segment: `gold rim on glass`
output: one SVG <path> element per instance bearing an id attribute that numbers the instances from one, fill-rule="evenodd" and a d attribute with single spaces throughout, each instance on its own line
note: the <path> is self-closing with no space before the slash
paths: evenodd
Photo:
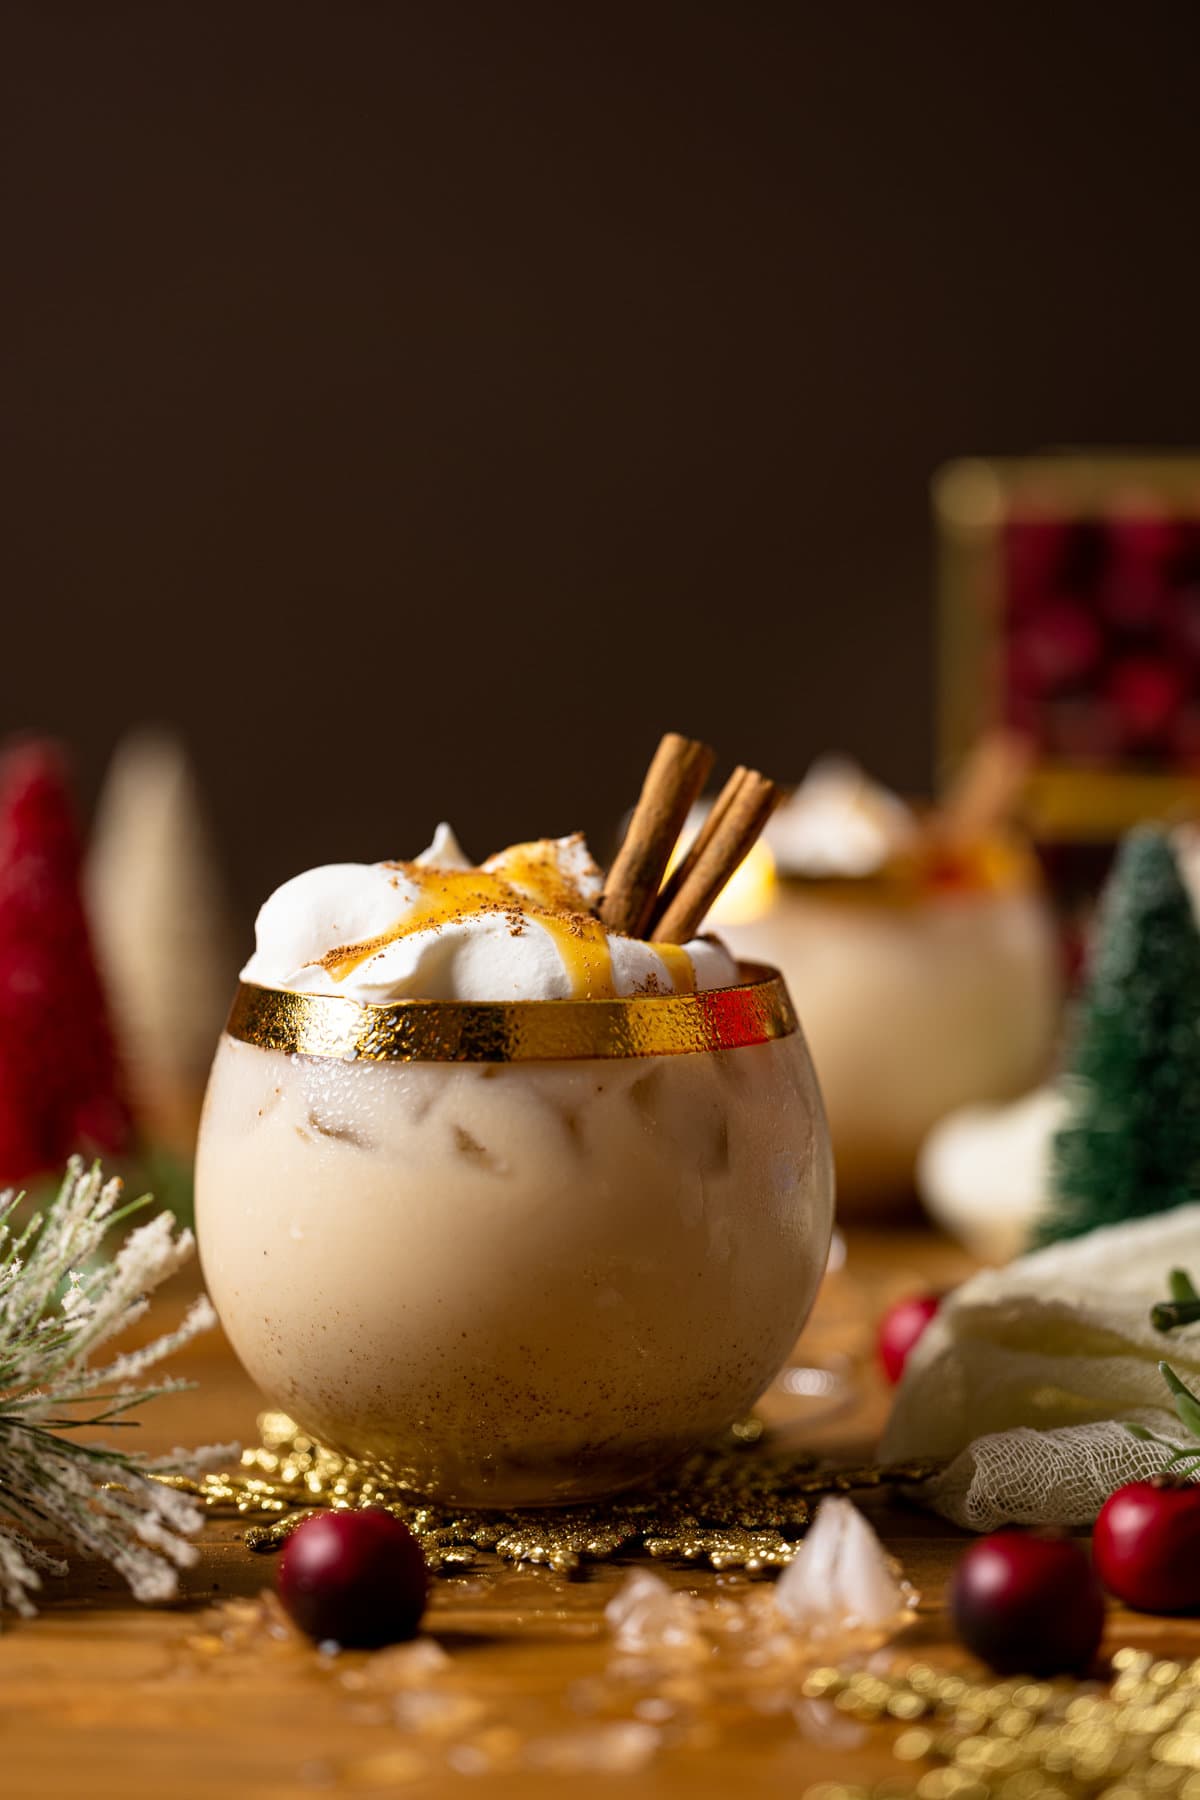
<path id="1" fill-rule="evenodd" d="M 679 995 L 634 996 L 611 999 L 525 1001 L 490 1003 L 407 1000 L 381 1005 L 240 983 L 225 1029 L 237 1041 L 288 1054 L 371 1061 L 502 1062 L 649 1057 L 741 1048 L 784 1038 L 797 1030 L 797 1019 L 783 977 L 766 965 L 742 964 L 743 980 L 737 986 Z"/>

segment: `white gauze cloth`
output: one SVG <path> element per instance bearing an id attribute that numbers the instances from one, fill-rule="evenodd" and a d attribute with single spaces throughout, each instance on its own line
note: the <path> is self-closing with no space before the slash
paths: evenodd
<path id="1" fill-rule="evenodd" d="M 927 1457 L 951 1459 L 948 1468 L 920 1489 L 918 1497 L 958 1524 L 984 1532 L 1006 1522 L 1088 1524 L 1115 1487 L 1159 1472 L 1170 1451 L 1132 1437 L 1123 1427 L 1127 1420 L 1146 1426 L 1174 1445 L 1194 1442 L 1177 1419 L 1157 1364 L 1165 1358 L 1193 1390 L 1200 1381 L 1200 1324 L 1161 1334 L 1149 1322 L 1150 1307 L 1168 1296 L 1169 1271 L 1188 1268 L 1200 1286 L 1200 1205 L 1191 1205 L 1048 1247 L 971 1278 L 948 1298 L 910 1356 L 881 1448 L 883 1461 Z"/>

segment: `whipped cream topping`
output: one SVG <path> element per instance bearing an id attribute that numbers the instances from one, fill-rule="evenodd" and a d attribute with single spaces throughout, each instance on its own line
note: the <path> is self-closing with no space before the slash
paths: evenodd
<path id="1" fill-rule="evenodd" d="M 765 834 L 782 872 L 823 878 L 864 878 L 880 871 L 889 861 L 913 849 L 920 833 L 915 816 L 899 797 L 869 779 L 855 763 L 842 757 L 826 756 L 814 763 L 805 779 L 775 815 Z"/>
<path id="2" fill-rule="evenodd" d="M 408 998 L 490 1002 L 688 992 L 731 985 L 738 980 L 736 962 L 716 939 L 699 938 L 684 946 L 652 944 L 606 932 L 594 912 L 604 882 L 581 834 L 509 846 L 476 868 L 464 855 L 449 825 L 441 824 L 431 845 L 412 862 L 346 863 L 317 867 L 286 882 L 265 902 L 256 921 L 256 949 L 241 978 L 260 985 L 381 1003 Z"/>

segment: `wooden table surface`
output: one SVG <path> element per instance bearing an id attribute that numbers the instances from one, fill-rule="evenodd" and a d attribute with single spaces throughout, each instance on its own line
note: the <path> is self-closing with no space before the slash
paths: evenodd
<path id="1" fill-rule="evenodd" d="M 406 1666 L 358 1655 L 325 1661 L 311 1648 L 244 1629 L 249 1642 L 229 1644 L 230 1614 L 214 1606 L 257 1594 L 274 1581 L 272 1560 L 244 1549 L 237 1524 L 212 1521 L 179 1605 L 158 1611 L 139 1607 L 110 1572 L 77 1559 L 67 1579 L 49 1582 L 41 1615 L 34 1622 L 8 1622 L 0 1636 L 0 1794 L 15 1800 L 229 1796 L 282 1800 L 304 1795 L 398 1793 L 420 1797 L 481 1788 L 492 1800 L 575 1791 L 582 1796 L 613 1792 L 614 1776 L 570 1767 L 575 1754 L 588 1760 L 586 1733 L 612 1647 L 603 1609 L 629 1569 L 604 1567 L 569 1583 L 546 1571 L 483 1567 L 462 1579 L 436 1580 L 426 1627 L 450 1660 L 437 1675 L 409 1690 Z M 851 1728 L 855 1742 L 839 1745 L 798 1727 L 792 1711 L 731 1704 L 688 1708 L 686 1694 L 660 1750 L 621 1780 L 625 1796 L 796 1795 L 820 1780 L 871 1783 L 911 1775 L 890 1754 L 895 1728 Z M 823 1451 L 857 1458 L 870 1448 L 888 1401 L 869 1359 L 872 1321 L 887 1300 L 919 1287 L 950 1284 L 968 1270 L 964 1257 L 928 1232 L 853 1233 L 846 1270 L 828 1282 L 801 1354 L 847 1356 L 853 1369 L 852 1399 L 834 1416 L 801 1415 L 789 1425 Z M 198 1388 L 149 1409 L 143 1431 L 148 1450 L 238 1437 L 253 1442 L 258 1398 L 217 1333 L 178 1361 Z M 961 1665 L 942 1606 L 945 1582 L 964 1538 L 948 1526 L 883 1495 L 863 1503 L 923 1600 L 901 1647 L 930 1661 Z M 1200 1625 L 1145 1620 L 1114 1610 L 1107 1643 L 1133 1643 L 1172 1654 L 1200 1655 Z M 741 1581 L 653 1565 L 674 1583 L 700 1593 L 744 1592 Z M 529 1742 L 540 1745 L 545 1768 L 528 1767 Z"/>

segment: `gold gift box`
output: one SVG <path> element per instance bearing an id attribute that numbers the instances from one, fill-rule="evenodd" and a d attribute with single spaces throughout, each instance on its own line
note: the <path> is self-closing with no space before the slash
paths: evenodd
<path id="1" fill-rule="evenodd" d="M 986 731 L 1007 723 L 1007 690 L 1003 654 L 1010 596 L 1006 589 L 1005 531 L 1015 521 L 1112 525 L 1140 517 L 1200 530 L 1200 454 L 1060 453 L 1015 458 L 955 460 L 933 478 L 933 500 L 939 547 L 938 750 L 943 769 L 954 769 Z M 1077 758 L 1057 750 L 1038 754 L 1029 788 L 1027 818 L 1035 837 L 1045 842 L 1107 843 L 1142 818 L 1196 813 L 1200 808 L 1200 765 L 1171 754 Z M 1096 616 L 1101 632 L 1111 628 Z"/>

